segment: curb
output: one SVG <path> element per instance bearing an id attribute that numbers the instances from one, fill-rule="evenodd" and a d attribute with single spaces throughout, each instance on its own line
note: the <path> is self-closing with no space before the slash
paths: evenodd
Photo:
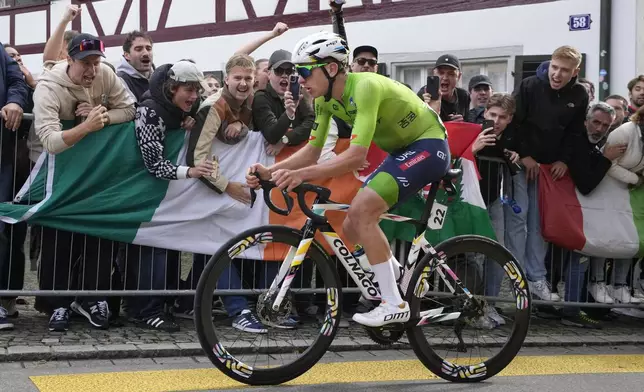
<path id="1" fill-rule="evenodd" d="M 73 360 L 138 358 L 183 357 L 205 356 L 204 351 L 199 343 L 177 343 L 137 344 L 95 345 L 41 346 L 13 346 L 6 348 L 0 348 L 0 362 Z M 562 347 L 644 345 L 644 336 L 622 335 L 606 336 L 527 336 L 523 347 Z M 351 338 L 341 337 L 335 339 L 329 349 L 330 352 L 350 351 L 410 349 L 409 343 L 404 339 L 397 343 L 390 345 L 380 345 L 367 338 Z M 442 340 L 434 343 L 430 337 L 429 342 L 440 348 Z M 282 349 L 292 351 L 293 345 L 284 345 Z"/>

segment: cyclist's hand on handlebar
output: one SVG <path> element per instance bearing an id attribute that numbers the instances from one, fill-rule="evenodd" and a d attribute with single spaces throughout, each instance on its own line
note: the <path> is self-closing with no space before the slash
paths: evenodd
<path id="1" fill-rule="evenodd" d="M 256 164 L 251 165 L 247 173 L 246 177 L 246 181 L 249 187 L 253 189 L 259 187 L 259 179 L 253 174 L 257 172 L 262 180 L 270 180 L 271 176 L 270 172 L 267 168 L 257 162 Z"/>
<path id="2" fill-rule="evenodd" d="M 277 187 L 282 190 L 286 189 L 290 192 L 291 191 L 298 186 L 303 182 L 301 177 L 297 171 L 289 170 L 285 169 L 281 169 L 276 171 L 272 175 L 272 181 L 274 181 Z"/>

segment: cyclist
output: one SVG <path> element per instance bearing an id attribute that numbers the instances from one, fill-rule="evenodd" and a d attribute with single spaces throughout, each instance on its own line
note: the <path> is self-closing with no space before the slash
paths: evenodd
<path id="1" fill-rule="evenodd" d="M 259 180 L 250 174 L 256 172 L 264 180 L 273 180 L 280 189 L 291 190 L 303 182 L 335 177 L 359 169 L 365 161 L 371 141 L 390 154 L 369 177 L 353 200 L 343 225 L 343 231 L 350 242 L 362 245 L 378 281 L 381 292 L 381 304 L 370 312 L 353 315 L 354 322 L 371 327 L 378 327 L 392 323 L 406 323 L 410 317 L 409 304 L 402 299 L 397 285 L 394 265 L 399 265 L 392 253 L 386 237 L 379 226 L 379 216 L 396 206 L 406 198 L 416 193 L 427 184 L 443 177 L 449 168 L 450 158 L 446 130 L 437 113 L 420 100 L 414 92 L 401 83 L 375 73 L 347 73 L 349 50 L 345 40 L 335 33 L 320 32 L 305 38 L 296 45 L 292 58 L 300 77 L 299 82 L 315 99 L 316 118 L 308 144 L 287 159 L 267 168 L 260 164 L 252 165 L 246 178 L 250 187 L 259 187 Z M 332 116 L 337 116 L 353 126 L 349 149 L 331 159 L 317 163 L 329 129 L 329 121 Z"/>

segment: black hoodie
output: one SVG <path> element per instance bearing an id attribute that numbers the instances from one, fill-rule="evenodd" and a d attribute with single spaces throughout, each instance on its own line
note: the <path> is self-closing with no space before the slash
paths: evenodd
<path id="1" fill-rule="evenodd" d="M 522 158 L 530 156 L 539 163 L 548 164 L 560 161 L 569 164 L 572 157 L 575 141 L 585 133 L 584 121 L 589 103 L 589 98 L 585 87 L 577 82 L 577 77 L 573 78 L 568 84 L 559 90 L 552 90 L 547 74 L 541 74 L 529 77 L 523 80 L 520 85 L 513 93 L 516 101 L 516 111 L 510 128 L 516 132 L 513 138 L 513 148 Z"/>

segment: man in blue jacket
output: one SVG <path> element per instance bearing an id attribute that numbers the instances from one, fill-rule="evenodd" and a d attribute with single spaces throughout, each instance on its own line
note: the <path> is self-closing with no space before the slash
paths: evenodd
<path id="1" fill-rule="evenodd" d="M 23 109 L 27 104 L 29 88 L 25 82 L 19 66 L 8 54 L 0 42 L 0 139 L 1 146 L 0 157 L 0 202 L 10 201 L 13 195 L 13 148 L 16 142 L 16 131 L 22 122 Z M 6 309 L 0 307 L 0 330 L 13 328 L 12 324 L 8 322 Z M 4 249 L 7 245 L 7 240 L 3 233 L 6 224 L 0 222 L 0 255 L 4 254 Z"/>

